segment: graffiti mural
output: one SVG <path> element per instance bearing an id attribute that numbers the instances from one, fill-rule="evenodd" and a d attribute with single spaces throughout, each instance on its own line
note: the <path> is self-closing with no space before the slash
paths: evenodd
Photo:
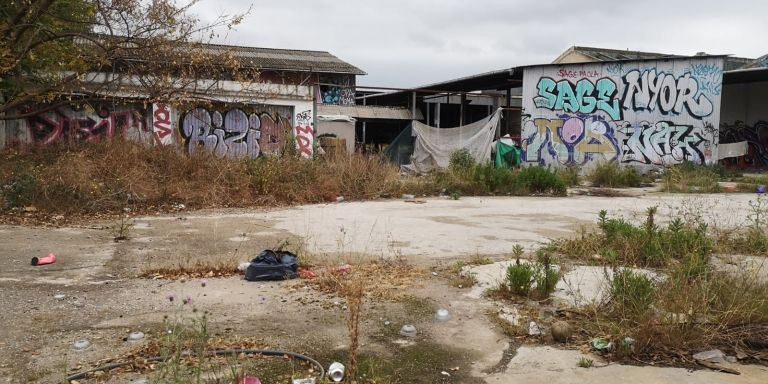
<path id="1" fill-rule="evenodd" d="M 323 104 L 344 105 L 352 105 L 356 104 L 355 97 L 354 78 L 344 75 L 323 74 L 318 78 L 321 84 L 320 89 L 320 99 Z"/>
<path id="2" fill-rule="evenodd" d="M 654 123 L 643 121 L 634 126 L 627 124 L 617 130 L 624 135 L 622 162 L 659 165 L 679 163 L 685 161 L 703 164 L 706 158 L 712 156 L 711 143 L 703 137 L 701 133 L 694 130 L 693 126 L 687 125 L 676 125 L 672 122 L 662 121 Z"/>
<path id="3" fill-rule="evenodd" d="M 747 154 L 739 160 L 744 162 L 742 165 L 752 167 L 763 167 L 768 166 L 768 122 L 764 121 L 760 121 L 751 126 L 741 121 L 736 121 L 730 124 L 726 123 L 721 124 L 719 134 L 721 143 L 731 143 L 747 141 Z"/>
<path id="4" fill-rule="evenodd" d="M 218 157 L 227 157 L 236 158 L 249 157 L 254 158 L 263 153 L 270 155 L 280 154 L 285 144 L 285 134 L 291 130 L 291 121 L 278 114 L 275 118 L 266 112 L 247 112 L 239 107 L 223 111 L 213 110 L 199 107 L 188 111 L 181 116 L 179 127 L 181 135 L 185 142 L 185 148 L 191 154 L 201 150 L 212 153 Z"/>
<path id="5" fill-rule="evenodd" d="M 722 76 L 723 58 L 704 57 L 654 61 L 631 61 L 531 67 L 525 70 L 523 85 L 522 143 L 524 164 L 535 164 L 561 166 L 576 165 L 587 165 L 595 161 L 619 161 L 626 164 L 656 166 L 688 161 L 710 164 L 716 161 Z"/>
<path id="6" fill-rule="evenodd" d="M 35 115 L 26 119 L 33 142 L 44 145 L 59 141 L 75 142 L 84 141 L 93 142 L 112 137 L 118 133 L 128 136 L 142 135 L 149 132 L 145 122 L 144 111 L 138 107 L 124 106 L 101 105 L 94 107 L 87 105 L 82 107 L 63 107 Z"/>
<path id="7" fill-rule="evenodd" d="M 173 143 L 173 132 L 171 124 L 171 112 L 167 105 L 162 103 L 157 103 L 153 105 L 153 135 L 156 143 L 160 145 L 167 145 Z"/>
<path id="8" fill-rule="evenodd" d="M 296 147 L 299 155 L 303 157 L 312 157 L 313 153 L 313 149 L 312 145 L 314 140 L 312 122 L 312 110 L 306 110 L 296 114 L 296 122 L 295 133 Z"/>
<path id="9" fill-rule="evenodd" d="M 524 161 L 545 164 L 543 153 L 549 155 L 563 165 L 582 165 L 587 161 L 599 157 L 608 161 L 614 161 L 618 154 L 618 145 L 614 138 L 614 127 L 598 115 L 579 115 L 575 116 L 561 115 L 556 119 L 551 119 L 540 118 L 527 120 L 524 131 L 530 134 L 526 137 L 527 147 L 524 156 Z"/>

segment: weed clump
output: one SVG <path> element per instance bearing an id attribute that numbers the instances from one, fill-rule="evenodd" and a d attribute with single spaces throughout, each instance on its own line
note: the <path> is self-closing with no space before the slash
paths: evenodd
<path id="1" fill-rule="evenodd" d="M 718 183 L 720 177 L 719 168 L 699 165 L 689 162 L 685 162 L 665 168 L 662 178 L 665 192 L 684 193 L 712 193 L 723 192 Z"/>
<path id="2" fill-rule="evenodd" d="M 706 235 L 707 225 L 685 222 L 678 218 L 673 220 L 665 227 L 658 225 L 655 218 L 657 211 L 656 207 L 648 208 L 645 221 L 638 225 L 619 218 L 609 218 L 605 210 L 601 211 L 598 218 L 598 232 L 590 233 L 583 232 L 581 238 L 555 240 L 547 248 L 572 257 L 587 260 L 594 260 L 595 256 L 606 262 L 647 267 L 661 267 L 673 260 L 680 260 L 691 255 L 700 258 L 708 258 L 714 250 L 714 241 Z"/>
<path id="3" fill-rule="evenodd" d="M 642 178 L 635 168 L 628 166 L 622 166 L 615 162 L 599 163 L 588 173 L 587 178 L 595 187 L 618 188 L 637 187 L 641 186 Z"/>
<path id="4" fill-rule="evenodd" d="M 537 261 L 521 263 L 519 256 L 516 260 L 515 264 L 511 265 L 507 268 L 505 285 L 508 292 L 514 296 L 528 297 L 533 293 L 535 297 L 542 299 L 548 298 L 554 290 L 560 278 L 560 273 L 554 264 L 551 254 L 540 250 L 537 254 Z"/>

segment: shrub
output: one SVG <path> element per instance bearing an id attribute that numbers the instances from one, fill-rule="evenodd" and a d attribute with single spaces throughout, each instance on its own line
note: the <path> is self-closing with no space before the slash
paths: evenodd
<path id="1" fill-rule="evenodd" d="M 565 195 L 566 191 L 566 184 L 562 178 L 548 168 L 537 166 L 533 166 L 529 167 L 524 167 L 517 176 L 520 184 L 525 186 L 531 193 L 540 193 L 556 195 Z"/>
<path id="2" fill-rule="evenodd" d="M 554 268 L 552 256 L 548 252 L 542 251 L 537 252 L 537 263 L 535 267 L 534 280 L 536 284 L 536 288 L 539 298 L 547 298 L 555 289 L 556 285 L 560 278 L 560 274 L 558 270 Z"/>
<path id="3" fill-rule="evenodd" d="M 655 285 L 652 279 L 642 273 L 632 271 L 631 269 L 624 268 L 615 271 L 610 283 L 609 289 L 611 301 L 615 308 L 622 312 L 629 312 L 633 314 L 639 314 L 644 312 L 648 309 L 654 298 Z"/>
<path id="4" fill-rule="evenodd" d="M 0 191 L 5 201 L 5 205 L 9 207 L 21 207 L 29 205 L 34 202 L 34 197 L 37 187 L 37 181 L 33 174 L 34 170 L 32 166 L 20 162 L 15 168 L 4 184 L 0 184 Z"/>
<path id="5" fill-rule="evenodd" d="M 449 161 L 449 169 L 452 171 L 461 171 L 470 170 L 477 164 L 467 149 L 459 149 L 451 154 Z"/>
<path id="6" fill-rule="evenodd" d="M 534 279 L 534 270 L 533 266 L 527 263 L 519 263 L 519 260 L 517 263 L 508 267 L 507 270 L 506 282 L 509 289 L 513 294 L 520 296 L 527 296 L 531 289 Z"/>
<path id="7" fill-rule="evenodd" d="M 571 187 L 578 186 L 580 182 L 580 168 L 576 166 L 566 166 L 568 167 L 558 169 L 556 172 L 561 179 L 566 183 L 566 185 Z"/>
<path id="8" fill-rule="evenodd" d="M 637 187 L 641 186 L 641 177 L 638 173 L 635 168 L 628 166 L 622 166 L 615 162 L 599 163 L 587 174 L 587 179 L 591 182 L 593 186 L 600 187 L 616 188 Z"/>

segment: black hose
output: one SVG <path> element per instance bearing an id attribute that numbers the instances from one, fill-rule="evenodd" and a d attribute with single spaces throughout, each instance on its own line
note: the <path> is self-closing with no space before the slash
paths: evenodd
<path id="1" fill-rule="evenodd" d="M 273 350 L 249 349 L 226 349 L 222 350 L 208 351 L 207 356 L 216 356 L 237 355 L 242 353 L 247 354 L 258 354 L 266 356 L 287 356 L 310 363 L 317 367 L 320 373 L 319 382 L 323 379 L 325 374 L 324 367 L 317 361 L 307 356 L 292 352 Z M 69 381 L 73 380 L 84 379 L 90 374 L 97 371 L 106 371 L 122 367 L 133 364 L 135 362 L 122 362 L 109 364 L 86 371 L 68 376 L 65 380 Z M 149 358 L 145 360 L 153 362 L 168 360 L 167 358 L 159 356 Z M 182 354 L 185 356 L 192 355 L 188 351 Z"/>

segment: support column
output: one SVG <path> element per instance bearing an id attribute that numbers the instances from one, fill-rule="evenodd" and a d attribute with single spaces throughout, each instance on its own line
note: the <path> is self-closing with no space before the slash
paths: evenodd
<path id="1" fill-rule="evenodd" d="M 506 108 L 508 108 L 504 111 L 505 123 L 505 127 L 506 133 L 511 135 L 510 132 L 510 120 L 511 110 L 509 109 L 511 106 L 511 88 L 507 88 L 506 93 Z"/>
<path id="2" fill-rule="evenodd" d="M 460 118 L 459 125 L 461 126 L 465 125 L 465 120 L 466 122 L 465 115 L 465 108 L 467 97 L 466 98 L 466 93 L 462 93 L 460 97 Z"/>
<path id="3" fill-rule="evenodd" d="M 411 95 L 411 105 L 412 119 L 415 120 L 416 120 L 416 98 L 417 96 L 415 91 L 413 91 Z"/>
<path id="4" fill-rule="evenodd" d="M 440 123 L 441 107 L 441 103 L 439 98 L 436 106 L 435 117 L 436 117 L 435 126 L 438 128 L 440 128 Z"/>
<path id="5" fill-rule="evenodd" d="M 367 121 L 363 120 L 362 125 L 362 142 L 361 153 L 366 153 L 366 122 Z M 367 98 L 363 98 L 363 106 L 367 105 Z"/>

